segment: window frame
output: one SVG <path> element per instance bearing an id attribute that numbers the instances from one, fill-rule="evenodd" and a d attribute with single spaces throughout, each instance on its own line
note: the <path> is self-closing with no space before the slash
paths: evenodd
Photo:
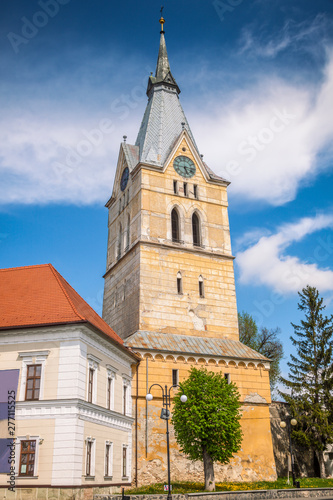
<path id="1" fill-rule="evenodd" d="M 39 364 L 28 364 L 27 367 L 26 384 L 25 397 L 25 401 L 39 401 L 40 399 L 40 388 L 41 384 L 42 368 L 42 364 L 38 363 Z M 34 397 L 28 398 L 27 395 L 28 391 L 32 391 L 32 396 L 34 396 L 35 391 L 37 391 L 38 389 L 38 397 Z M 29 372 L 30 368 L 34 368 L 34 373 L 33 377 L 29 376 Z M 33 385 L 32 389 L 28 388 L 29 382 L 31 380 L 33 381 Z M 36 369 L 40 367 L 40 372 L 39 377 L 36 373 Z M 35 388 L 35 382 L 38 381 L 39 388 Z"/>
<path id="2" fill-rule="evenodd" d="M 92 354 L 87 354 L 87 361 L 86 388 L 86 402 L 93 404 L 97 404 L 97 382 L 99 365 L 101 362 L 101 360 Z M 91 397 L 91 401 L 90 398 L 90 386 L 92 390 Z M 93 370 L 92 381 L 90 376 L 92 372 Z"/>
<path id="3" fill-rule="evenodd" d="M 196 211 L 192 214 L 191 222 L 192 224 L 192 236 L 193 246 L 196 247 L 200 247 L 202 246 L 201 241 L 201 226 L 200 219 Z"/>
<path id="4" fill-rule="evenodd" d="M 173 386 L 177 386 L 179 383 L 179 370 L 177 369 L 172 369 L 172 384 Z"/>
<path id="5" fill-rule="evenodd" d="M 199 282 L 198 280 L 199 286 L 199 297 L 201 298 L 205 298 L 204 280 L 201 274 L 199 277 Z"/>
<path id="6" fill-rule="evenodd" d="M 111 478 L 112 480 L 113 474 L 113 442 L 109 441 L 105 441 L 105 455 L 104 474 L 104 478 Z"/>
<path id="7" fill-rule="evenodd" d="M 177 209 L 174 207 L 171 212 L 171 238 L 173 243 L 179 243 L 180 241 L 180 217 Z"/>
<path id="8" fill-rule="evenodd" d="M 44 392 L 45 372 L 46 360 L 50 353 L 50 350 L 42 350 L 40 351 L 18 352 L 18 356 L 22 359 L 21 377 L 19 391 L 19 401 L 25 401 L 26 390 L 27 380 L 27 372 L 28 374 L 27 365 L 39 364 L 42 366 L 41 371 L 40 383 L 39 396 L 39 400 L 43 399 Z M 33 400 L 27 400 L 27 404 L 28 403 Z"/>
<path id="9" fill-rule="evenodd" d="M 177 276 L 177 294 L 179 295 L 183 295 L 183 284 L 182 275 L 180 271 L 178 271 Z"/>
<path id="10" fill-rule="evenodd" d="M 122 479 L 126 479 L 129 478 L 128 471 L 128 445 L 123 445 L 122 448 Z"/>
<path id="11" fill-rule="evenodd" d="M 87 439 L 86 437 L 86 450 L 85 471 L 85 477 L 88 478 L 94 478 L 95 476 L 95 448 L 96 442 L 95 438 L 88 437 Z"/>
<path id="12" fill-rule="evenodd" d="M 18 476 L 21 477 L 35 477 L 36 464 L 37 452 L 37 440 L 35 439 L 24 439 L 20 440 L 20 455 Z M 29 448 L 30 448 L 30 444 L 29 444 L 28 451 L 25 453 L 22 452 L 22 449 L 23 443 L 31 443 L 35 443 L 35 447 L 32 453 L 30 449 Z M 33 468 L 32 474 L 28 473 L 22 473 L 21 470 L 22 466 L 26 465 L 28 470 L 28 466 L 32 464 Z M 31 464 L 29 461 L 29 457 L 26 464 L 22 464 L 22 456 L 24 455 L 28 455 L 28 458 L 31 454 L 33 457 L 33 461 Z"/>

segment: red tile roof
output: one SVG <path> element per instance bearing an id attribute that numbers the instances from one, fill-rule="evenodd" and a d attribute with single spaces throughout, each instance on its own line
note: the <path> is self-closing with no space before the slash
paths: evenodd
<path id="1" fill-rule="evenodd" d="M 51 264 L 5 269 L 0 269 L 0 329 L 19 328 L 23 327 L 49 325 L 73 323 L 89 323 L 98 329 L 108 337 L 117 343 L 123 346 L 123 341 L 113 330 L 84 300 L 55 269 Z"/>

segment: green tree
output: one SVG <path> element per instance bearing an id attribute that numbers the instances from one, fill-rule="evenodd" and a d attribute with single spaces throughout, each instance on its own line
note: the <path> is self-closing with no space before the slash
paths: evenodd
<path id="1" fill-rule="evenodd" d="M 241 447 L 242 437 L 240 422 L 241 415 L 240 410 L 239 394 L 234 383 L 229 384 L 221 372 L 216 373 L 210 372 L 203 368 L 199 370 L 192 367 L 189 376 L 181 385 L 187 397 L 187 403 L 180 402 L 180 393 L 175 397 L 172 421 L 174 427 L 176 439 L 182 452 L 186 454 L 192 461 L 199 460 L 203 461 L 205 480 L 205 489 L 211 491 L 215 490 L 214 462 L 218 461 L 223 464 L 228 463 L 232 457 Z"/>
<path id="2" fill-rule="evenodd" d="M 323 453 L 328 443 L 333 443 L 333 317 L 324 317 L 322 313 L 325 307 L 317 289 L 313 287 L 308 286 L 299 293 L 300 301 L 297 308 L 304 312 L 305 319 L 301 321 L 299 326 L 292 323 L 295 335 L 290 337 L 297 354 L 290 356 L 291 360 L 288 364 L 290 369 L 288 379 L 282 378 L 282 383 L 288 388 L 288 393 L 279 391 L 289 405 L 291 413 L 298 420 L 298 426 L 293 432 L 293 438 L 302 445 L 315 452 L 319 463 L 321 477 L 326 477 Z"/>
<path id="3" fill-rule="evenodd" d="M 259 330 L 255 321 L 251 315 L 245 312 L 243 312 L 238 314 L 239 330 L 239 340 L 243 343 L 271 360 L 270 373 L 269 372 L 271 390 L 273 393 L 276 389 L 276 386 L 280 376 L 280 362 L 284 355 L 282 343 L 279 339 L 280 332 L 280 328 L 270 329 L 263 327 Z"/>

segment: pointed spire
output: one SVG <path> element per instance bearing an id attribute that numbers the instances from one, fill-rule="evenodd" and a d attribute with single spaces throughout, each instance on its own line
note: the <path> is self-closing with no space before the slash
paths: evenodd
<path id="1" fill-rule="evenodd" d="M 164 80 L 164 79 L 170 71 L 170 67 L 167 52 L 165 39 L 163 27 L 164 19 L 162 18 L 161 17 L 160 21 L 162 29 L 160 33 L 161 33 L 159 50 L 155 76 L 158 80 Z"/>
<path id="2" fill-rule="evenodd" d="M 155 76 L 150 76 L 148 81 L 147 94 L 149 96 L 151 89 L 157 84 L 165 83 L 166 84 L 171 85 L 176 88 L 177 93 L 179 94 L 180 90 L 170 70 L 170 65 L 169 63 L 164 33 L 165 35 L 164 26 L 165 20 L 162 16 L 159 21 L 161 25 L 160 38 L 160 43 L 158 56 L 155 74 Z M 161 13 L 162 13 L 163 8 L 162 6 Z"/>

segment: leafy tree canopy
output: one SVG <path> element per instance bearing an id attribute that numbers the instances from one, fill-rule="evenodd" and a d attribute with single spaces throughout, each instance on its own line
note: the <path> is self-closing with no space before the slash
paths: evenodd
<path id="1" fill-rule="evenodd" d="M 293 437 L 302 445 L 315 451 L 320 465 L 321 477 L 325 477 L 325 470 L 323 454 L 327 444 L 333 442 L 333 317 L 324 317 L 322 313 L 325 307 L 317 289 L 313 287 L 308 286 L 299 293 L 300 301 L 297 307 L 305 314 L 299 325 L 292 324 L 295 335 L 290 337 L 292 342 L 296 349 L 296 355 L 290 355 L 288 379 L 282 378 L 282 382 L 288 390 L 288 392 L 279 391 L 285 400 L 289 404 L 292 415 L 296 417 L 298 424 L 297 428 L 293 431 Z"/>
<path id="2" fill-rule="evenodd" d="M 271 364 L 269 376 L 270 376 L 270 383 L 272 392 L 276 389 L 276 385 L 279 380 L 280 374 L 280 362 L 284 355 L 282 343 L 279 338 L 280 332 L 280 328 L 270 329 L 263 327 L 259 329 L 255 321 L 251 315 L 245 312 L 243 312 L 238 314 L 240 341 L 261 354 L 271 359 Z"/>
<path id="3" fill-rule="evenodd" d="M 188 398 L 186 404 L 180 401 L 180 393 L 175 397 L 172 421 L 175 431 L 175 435 L 181 451 L 187 455 L 191 460 L 202 460 L 204 464 L 206 489 L 213 490 L 215 486 L 213 462 L 217 461 L 223 464 L 228 463 L 235 453 L 241 448 L 242 434 L 240 423 L 240 396 L 234 383 L 229 384 L 222 373 L 210 372 L 203 368 L 199 370 L 192 367 L 189 377 L 180 385 Z"/>

